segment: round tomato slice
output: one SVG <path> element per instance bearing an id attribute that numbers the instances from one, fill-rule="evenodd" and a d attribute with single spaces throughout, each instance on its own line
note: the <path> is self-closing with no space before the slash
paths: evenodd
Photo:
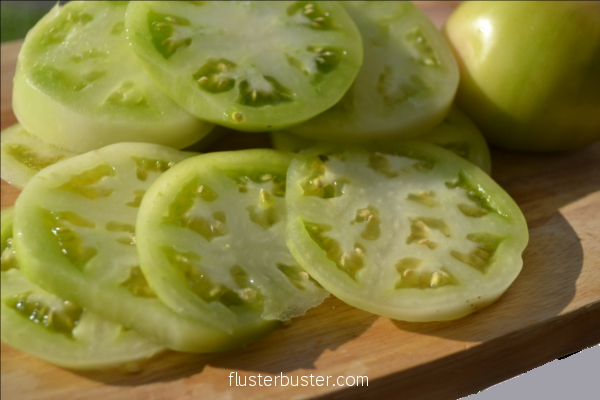
<path id="1" fill-rule="evenodd" d="M 344 9 L 335 2 L 303 1 L 255 1 L 233 2 L 217 1 L 187 2 L 165 2 L 137 1 L 130 3 L 127 11 L 126 25 L 130 41 L 150 74 L 166 93 L 192 114 L 202 119 L 243 131 L 263 131 L 280 129 L 306 120 L 334 105 L 352 84 L 362 62 L 362 49 L 360 33 Z"/>
<path id="2" fill-rule="evenodd" d="M 273 320 L 285 320 L 302 315 L 310 308 L 319 305 L 329 294 L 300 267 L 288 249 L 285 240 L 286 208 L 285 199 L 286 173 L 293 155 L 273 150 L 255 149 L 228 152 L 208 153 L 188 159 L 166 173 L 154 183 L 142 201 L 137 221 L 137 241 L 142 269 L 151 287 L 163 301 L 178 313 L 229 329 L 250 318 Z"/>
<path id="3" fill-rule="evenodd" d="M 146 73 L 127 41 L 124 25 L 126 2 L 97 1 L 82 1 L 54 7 L 27 35 L 19 54 L 13 93 L 13 108 L 18 120 L 30 133 L 62 148 L 78 152 L 84 152 L 117 142 L 147 142 L 182 148 L 199 140 L 211 130 L 213 125 L 196 119 L 163 94 Z"/>
<path id="4" fill-rule="evenodd" d="M 45 291 L 26 279 L 20 270 L 12 246 L 13 208 L 2 209 L 1 219 L 2 233 L 1 304 L 1 330 L 2 340 L 13 347 L 56 365 L 74 369 L 96 369 L 119 366 L 135 367 L 131 363 L 147 359 L 164 350 L 164 346 L 145 338 L 135 331 L 125 329 L 119 324 L 99 317 L 90 311 Z"/>
<path id="5" fill-rule="evenodd" d="M 261 320 L 240 321 L 236 328 L 227 331 L 200 321 L 187 318 L 174 312 L 159 300 L 149 286 L 140 266 L 136 245 L 136 218 L 141 201 L 150 186 L 163 172 L 192 155 L 159 145 L 136 143 L 122 143 L 112 145 L 59 162 L 42 170 L 31 179 L 15 202 L 14 245 L 17 258 L 22 270 L 29 279 L 44 289 L 156 340 L 171 349 L 192 352 L 214 352 L 243 346 L 266 334 L 276 326 L 273 322 Z"/>
<path id="6" fill-rule="evenodd" d="M 309 153 L 299 157 L 290 164 L 286 197 L 288 208 L 288 245 L 299 263 L 320 283 L 333 294 L 349 304 L 376 314 L 407 321 L 449 320 L 463 316 L 496 301 L 516 278 L 522 267 L 521 255 L 528 241 L 528 232 L 526 222 L 519 208 L 506 192 L 478 167 L 446 150 L 428 143 L 408 142 L 395 145 L 386 145 L 385 149 L 369 148 L 310 148 Z"/>
<path id="7" fill-rule="evenodd" d="M 444 120 L 430 131 L 418 137 L 418 139 L 441 146 L 472 162 L 489 174 L 491 173 L 491 157 L 488 145 L 484 137 L 475 124 L 456 107 L 453 107 Z M 335 146 L 335 144 L 330 142 L 302 137 L 294 134 L 288 131 L 279 131 L 270 133 L 272 146 L 278 150 L 296 152 L 306 149 L 317 144 Z M 402 142 L 399 140 L 395 140 L 394 143 Z"/>
<path id="8" fill-rule="evenodd" d="M 71 151 L 60 148 L 51 144 L 47 143 L 32 135 L 19 124 L 16 124 L 2 131 L 0 138 L 0 152 L 1 156 L 0 163 L 0 174 L 3 179 L 15 187 L 22 189 L 29 180 L 38 172 L 42 169 L 63 159 L 69 158 L 77 154 Z"/>
<path id="9" fill-rule="evenodd" d="M 357 25 L 363 37 L 364 62 L 354 83 L 339 103 L 316 117 L 290 129 L 295 134 L 309 138 L 347 143 L 371 143 L 381 141 L 415 137 L 428 131 L 441 122 L 450 109 L 459 81 L 458 66 L 450 48 L 437 28 L 421 10 L 409 1 L 343 1 L 342 3 Z"/>

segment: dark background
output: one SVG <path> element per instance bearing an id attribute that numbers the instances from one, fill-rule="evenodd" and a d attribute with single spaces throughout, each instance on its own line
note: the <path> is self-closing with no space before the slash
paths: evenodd
<path id="1" fill-rule="evenodd" d="M 1 1 L 1 42 L 5 42 L 24 38 L 28 30 L 35 25 L 35 23 L 53 7 L 58 2 L 52 1 Z M 67 1 L 62 1 L 59 3 L 63 4 Z"/>

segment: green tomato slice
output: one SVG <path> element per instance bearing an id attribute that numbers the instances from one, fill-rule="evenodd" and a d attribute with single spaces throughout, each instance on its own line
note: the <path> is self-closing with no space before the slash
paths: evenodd
<path id="1" fill-rule="evenodd" d="M 119 143 L 65 160 L 46 168 L 33 177 L 21 193 L 15 204 L 14 243 L 17 258 L 22 270 L 29 279 L 44 289 L 147 336 L 174 350 L 194 352 L 214 352 L 243 346 L 261 337 L 276 326 L 272 322 L 261 320 L 241 321 L 237 327 L 228 331 L 177 314 L 160 301 L 150 287 L 140 267 L 136 244 L 136 219 L 139 206 L 146 191 L 160 174 L 191 155 L 160 145 L 137 143 Z"/>
<path id="2" fill-rule="evenodd" d="M 59 161 L 76 155 L 78 153 L 63 149 L 43 141 L 32 135 L 25 129 L 18 123 L 3 130 L 0 137 L 0 152 L 1 156 L 0 165 L 0 177 L 15 187 L 22 189 L 29 180 L 38 172 L 42 169 Z"/>
<path id="3" fill-rule="evenodd" d="M 458 107 L 454 105 L 444 120 L 430 131 L 418 137 L 418 139 L 438 145 L 470 161 L 479 167 L 489 175 L 491 174 L 491 156 L 488 144 L 485 138 L 481 132 L 471 119 L 464 114 Z"/>
<path id="4" fill-rule="evenodd" d="M 235 2 L 213 1 L 191 2 L 165 2 L 138 1 L 130 3 L 127 11 L 126 25 L 130 41 L 150 74 L 166 93 L 192 114 L 202 119 L 243 131 L 263 131 L 280 129 L 301 122 L 318 114 L 337 103 L 352 83 L 362 63 L 362 49 L 360 33 L 344 9 L 335 2 L 301 1 L 255 1 Z"/>
<path id="5" fill-rule="evenodd" d="M 227 152 L 209 153 L 188 159 L 166 173 L 154 183 L 142 201 L 137 221 L 137 241 L 142 269 L 151 287 L 163 301 L 178 313 L 230 329 L 246 319 L 287 320 L 304 314 L 307 309 L 319 305 L 329 294 L 300 267 L 288 249 L 285 240 L 286 208 L 285 199 L 286 173 L 293 155 L 268 149 L 254 149 Z"/>
<path id="6" fill-rule="evenodd" d="M 458 318 L 483 307 L 498 299 L 518 275 L 522 266 L 521 255 L 528 241 L 528 232 L 526 222 L 519 208 L 509 195 L 486 174 L 473 164 L 440 147 L 422 142 L 408 142 L 400 144 L 388 144 L 383 148 L 312 148 L 291 163 L 288 175 L 287 199 L 288 211 L 288 245 L 299 263 L 320 283 L 333 294 L 350 305 L 394 319 L 410 321 L 437 321 Z"/>
<path id="7" fill-rule="evenodd" d="M 77 152 L 84 152 L 117 142 L 145 142 L 161 144 L 181 149 L 198 141 L 212 129 L 213 125 L 199 120 L 183 110 L 160 90 L 146 73 L 127 41 L 124 25 L 126 2 L 94 1 L 73 1 L 61 7 L 57 5 L 30 30 L 19 53 L 13 93 L 13 108 L 18 120 L 32 134 L 59 147 Z"/>
<path id="8" fill-rule="evenodd" d="M 436 125 L 432 130 L 418 137 L 418 139 L 441 146 L 470 161 L 477 165 L 489 175 L 491 172 L 491 157 L 489 148 L 484 137 L 475 124 L 456 107 L 452 107 L 449 113 L 440 124 Z M 270 132 L 272 146 L 279 150 L 285 151 L 298 152 L 318 144 L 323 145 L 328 144 L 335 147 L 335 143 L 314 139 L 310 139 L 296 135 L 288 131 Z M 396 140 L 392 143 L 398 143 L 402 141 Z"/>
<path id="9" fill-rule="evenodd" d="M 114 322 L 101 318 L 88 310 L 45 291 L 36 285 L 27 280 L 19 268 L 12 245 L 14 208 L 2 209 L 1 220 L 2 237 L 1 280 L 1 339 L 11 346 L 53 364 L 72 369 L 97 369 L 120 366 L 135 367 L 135 363 L 149 358 L 162 351 L 165 347 L 145 337 Z"/>
<path id="10" fill-rule="evenodd" d="M 339 103 L 318 116 L 290 129 L 293 133 L 308 138 L 349 143 L 372 143 L 380 141 L 415 137 L 428 131 L 441 122 L 450 109 L 459 81 L 458 66 L 450 48 L 437 28 L 421 10 L 409 1 L 343 1 L 343 5 L 356 23 L 363 37 L 364 61 L 356 80 Z"/>

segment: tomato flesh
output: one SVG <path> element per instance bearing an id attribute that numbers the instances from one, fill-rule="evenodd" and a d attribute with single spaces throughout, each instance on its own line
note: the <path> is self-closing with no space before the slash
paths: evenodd
<path id="1" fill-rule="evenodd" d="M 304 314 L 306 310 L 321 303 L 330 294 L 313 281 L 294 259 L 285 243 L 286 209 L 285 200 L 286 172 L 293 155 L 264 148 L 231 152 L 208 153 L 191 158 L 181 163 L 158 179 L 143 199 L 137 221 L 138 231 L 137 236 L 141 266 L 151 286 L 162 300 L 178 313 L 229 329 L 245 319 L 287 320 Z"/>
<path id="2" fill-rule="evenodd" d="M 3 130 L 0 137 L 1 145 L 1 178 L 14 186 L 22 189 L 29 180 L 38 172 L 42 169 L 59 161 L 73 156 L 78 153 L 63 149 L 45 142 L 32 135 L 19 124 L 16 124 Z"/>
<path id="3" fill-rule="evenodd" d="M 438 145 L 470 161 L 479 167 L 490 176 L 492 167 L 490 150 L 485 138 L 481 132 L 471 119 L 464 114 L 458 107 L 454 105 L 444 120 L 430 131 L 418 137 L 418 139 Z"/>
<path id="4" fill-rule="evenodd" d="M 102 317 L 116 321 L 128 328 L 136 330 L 174 350 L 194 352 L 215 352 L 243 346 L 266 334 L 277 325 L 272 322 L 261 320 L 244 321 L 228 331 L 175 313 L 158 299 L 141 270 L 136 247 L 136 219 L 139 206 L 151 183 L 165 171 L 193 154 L 178 151 L 164 146 L 138 143 L 120 143 L 70 158 L 46 168 L 32 178 L 21 193 L 15 204 L 14 245 L 17 259 L 27 277 L 44 289 L 91 310 Z"/>
<path id="5" fill-rule="evenodd" d="M 517 277 L 522 265 L 521 254 L 527 244 L 528 232 L 524 217 L 516 204 L 489 176 L 471 163 L 440 147 L 420 142 L 404 142 L 380 148 L 355 148 L 325 147 L 308 149 L 305 155 L 293 161 L 288 174 L 287 202 L 288 206 L 288 244 L 299 263 L 320 283 L 333 294 L 347 303 L 371 312 L 400 320 L 415 321 L 447 320 L 463 316 L 495 301 Z"/>
<path id="6" fill-rule="evenodd" d="M 88 310 L 45 291 L 25 278 L 19 267 L 12 246 L 13 210 L 11 206 L 2 210 L 2 267 L 1 271 L 2 295 L 2 340 L 14 347 L 51 363 L 73 369 L 95 369 L 122 366 L 149 358 L 164 350 L 164 346 L 145 338 L 135 331 L 123 329 L 121 325 L 101 318 Z"/>
<path id="7" fill-rule="evenodd" d="M 303 137 L 340 143 L 371 143 L 415 137 L 428 131 L 441 122 L 450 109 L 458 85 L 459 73 L 453 54 L 439 31 L 426 15 L 413 4 L 405 1 L 343 1 L 343 5 L 356 23 L 363 37 L 364 59 L 361 69 L 352 86 L 335 106 L 302 124 L 289 128 L 291 132 Z"/>
<path id="8" fill-rule="evenodd" d="M 430 131 L 419 136 L 417 139 L 439 145 L 472 162 L 489 174 L 491 173 L 491 157 L 488 145 L 485 139 L 473 122 L 456 107 L 453 107 L 450 112 L 441 123 L 437 125 Z M 327 144 L 331 146 L 336 144 L 325 140 L 310 139 L 296 135 L 288 131 L 277 131 L 270 134 L 271 142 L 274 148 L 285 151 L 297 152 L 318 144 Z M 398 140 L 389 142 L 398 142 Z"/>
<path id="9" fill-rule="evenodd" d="M 85 152 L 116 142 L 148 142 L 182 148 L 197 142 L 212 129 L 213 125 L 193 117 L 178 106 L 160 90 L 146 73 L 126 40 L 124 21 L 127 2 L 93 1 L 74 1 L 62 6 L 57 5 L 30 30 L 19 53 L 13 92 L 13 110 L 20 123 L 33 135 L 62 148 L 77 152 Z"/>
<path id="10" fill-rule="evenodd" d="M 361 36 L 354 23 L 341 6 L 334 2 L 301 1 L 237 2 L 206 1 L 202 2 L 131 2 L 127 11 L 126 26 L 132 45 L 147 69 L 164 91 L 188 111 L 199 118 L 242 131 L 263 131 L 280 129 L 306 120 L 334 105 L 353 82 L 362 62 Z"/>

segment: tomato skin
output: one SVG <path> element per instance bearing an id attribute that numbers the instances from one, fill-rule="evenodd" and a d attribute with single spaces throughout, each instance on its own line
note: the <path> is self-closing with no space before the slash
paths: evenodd
<path id="1" fill-rule="evenodd" d="M 583 1 L 557 2 L 473 2 L 464 2 L 450 17 L 442 30 L 456 55 L 461 73 L 461 80 L 457 94 L 457 103 L 477 124 L 492 145 L 513 150 L 543 152 L 575 150 L 600 140 L 600 35 L 600 3 Z"/>

